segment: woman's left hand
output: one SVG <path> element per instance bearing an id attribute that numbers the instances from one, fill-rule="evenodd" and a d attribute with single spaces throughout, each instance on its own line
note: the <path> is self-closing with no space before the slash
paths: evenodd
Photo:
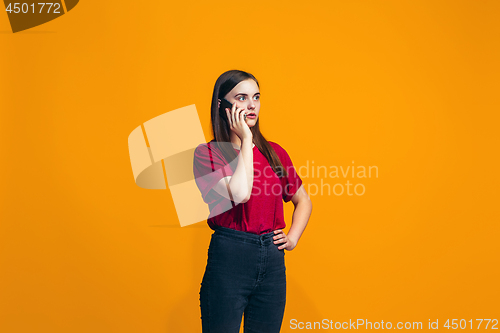
<path id="1" fill-rule="evenodd" d="M 273 240 L 274 244 L 278 244 L 283 243 L 278 248 L 279 250 L 284 249 L 290 251 L 294 249 L 296 245 L 296 241 L 295 241 L 287 236 L 283 231 L 283 230 L 279 229 L 274 231 L 275 235 L 274 237 L 273 235 Z"/>

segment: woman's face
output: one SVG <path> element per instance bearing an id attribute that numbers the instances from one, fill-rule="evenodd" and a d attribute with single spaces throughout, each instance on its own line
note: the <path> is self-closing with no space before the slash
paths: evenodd
<path id="1" fill-rule="evenodd" d="M 243 108 L 243 112 L 247 115 L 246 122 L 249 127 L 253 127 L 257 122 L 260 110 L 260 94 L 258 86 L 253 79 L 247 79 L 237 84 L 225 97 L 229 102 L 234 103 L 236 102 L 236 108 Z"/>

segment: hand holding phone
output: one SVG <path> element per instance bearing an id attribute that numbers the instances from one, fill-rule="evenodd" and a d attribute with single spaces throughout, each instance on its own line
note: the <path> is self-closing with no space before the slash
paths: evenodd
<path id="1" fill-rule="evenodd" d="M 240 112 L 244 112 L 243 109 L 245 108 L 240 108 L 236 107 L 236 103 L 233 104 L 226 99 L 222 98 L 220 103 L 219 112 L 221 117 L 230 125 L 231 131 L 235 132 L 238 137 L 242 140 L 246 138 L 252 139 L 253 135 L 246 121 L 246 113 L 244 113 L 244 119 L 242 122 L 240 119 Z M 234 109 L 236 121 L 234 122 L 228 119 L 227 114 L 226 108 L 230 109 L 228 110 L 230 115 Z"/>
<path id="2" fill-rule="evenodd" d="M 228 118 L 227 120 L 226 108 L 229 108 L 230 112 L 231 112 L 233 105 L 233 104 L 226 99 L 222 97 L 219 109 L 219 112 L 222 118 L 223 117 L 227 122 Z M 245 113 L 244 118 L 246 121 L 246 115 Z"/>

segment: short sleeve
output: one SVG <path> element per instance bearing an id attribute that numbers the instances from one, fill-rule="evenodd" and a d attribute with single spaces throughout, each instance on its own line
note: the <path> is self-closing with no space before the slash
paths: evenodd
<path id="1" fill-rule="evenodd" d="M 208 204 L 209 204 L 222 197 L 216 192 L 211 190 L 222 178 L 233 175 L 233 172 L 231 164 L 226 162 L 220 151 L 214 149 L 214 144 L 201 144 L 194 150 L 193 170 L 195 181 L 201 193 L 203 200 Z"/>
<path id="2" fill-rule="evenodd" d="M 287 152 L 282 148 L 278 146 L 280 151 L 281 152 L 276 152 L 279 154 L 280 160 L 288 174 L 287 176 L 281 178 L 282 187 L 283 189 L 282 196 L 285 203 L 290 201 L 295 194 L 302 185 L 302 181 L 295 168 Z"/>

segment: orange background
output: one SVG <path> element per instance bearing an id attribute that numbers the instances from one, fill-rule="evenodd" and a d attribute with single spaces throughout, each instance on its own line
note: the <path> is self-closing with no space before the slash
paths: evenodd
<path id="1" fill-rule="evenodd" d="M 41 26 L 12 35 L 6 13 L 0 15 L 0 147 L 2 175 L 0 253 L 0 332 L 201 332 L 199 293 L 211 232 L 205 221 L 181 229 L 169 191 L 140 189 L 134 182 L 127 147 L 128 134 L 143 122 L 166 112 L 195 103 L 208 141 L 210 137 L 209 107 L 215 79 L 227 69 L 242 69 L 256 75 L 261 86 L 261 127 L 265 137 L 285 147 L 297 169 L 307 163 L 325 166 L 378 166 L 379 178 L 350 180 L 367 187 L 363 196 L 312 195 L 313 214 L 297 247 L 287 254 L 287 302 L 282 332 L 291 332 L 290 321 L 357 320 L 403 322 L 436 320 L 490 318 L 500 319 L 498 278 L 499 274 L 499 109 L 500 3 L 496 1 L 294 1 L 141 2 L 81 1 L 71 12 Z M 294 204 L 285 204 L 285 217 L 289 228 Z M 303 178 L 304 184 L 320 184 L 320 178 Z M 347 179 L 323 179 L 330 184 L 345 183 Z"/>

